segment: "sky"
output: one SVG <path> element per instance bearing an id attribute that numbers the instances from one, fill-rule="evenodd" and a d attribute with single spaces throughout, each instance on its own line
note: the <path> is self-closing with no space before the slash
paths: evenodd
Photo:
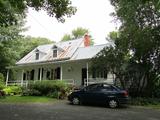
<path id="1" fill-rule="evenodd" d="M 114 22 L 114 18 L 110 15 L 114 10 L 109 0 L 71 0 L 72 2 L 72 6 L 76 6 L 77 10 L 76 14 L 71 16 L 71 18 L 66 18 L 66 19 L 65 23 L 58 22 L 56 18 L 48 16 L 45 11 L 41 11 L 37 12 L 30 8 L 28 11 L 27 16 L 25 28 L 26 26 L 29 30 L 24 33 L 24 35 L 29 35 L 35 37 L 44 37 L 57 42 L 60 41 L 64 34 L 70 34 L 72 30 L 77 28 L 78 27 L 82 27 L 88 29 L 90 34 L 94 40 L 95 44 L 103 44 L 107 42 L 105 38 L 106 38 L 108 33 L 115 30 L 119 26 Z"/>

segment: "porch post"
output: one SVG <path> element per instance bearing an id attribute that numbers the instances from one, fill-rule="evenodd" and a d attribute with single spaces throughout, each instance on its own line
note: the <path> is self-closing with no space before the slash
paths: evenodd
<path id="1" fill-rule="evenodd" d="M 60 71 L 60 78 L 62 81 L 63 77 L 63 69 L 61 64 Z"/>
<path id="2" fill-rule="evenodd" d="M 40 68 L 40 82 L 42 79 L 42 68 Z"/>
<path id="3" fill-rule="evenodd" d="M 88 85 L 88 81 L 89 83 L 88 79 L 89 75 L 88 74 L 88 61 L 86 65 L 87 69 L 87 87 Z"/>
<path id="4" fill-rule="evenodd" d="M 22 70 L 21 81 L 21 86 L 23 86 L 23 78 L 24 70 Z"/>
<path id="5" fill-rule="evenodd" d="M 6 82 L 6 87 L 8 85 L 9 73 L 9 68 L 7 71 Z"/>

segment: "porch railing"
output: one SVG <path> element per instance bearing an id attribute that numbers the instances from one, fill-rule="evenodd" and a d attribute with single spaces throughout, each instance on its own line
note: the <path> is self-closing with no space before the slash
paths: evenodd
<path id="1" fill-rule="evenodd" d="M 30 81 L 32 80 L 26 80 L 22 82 L 21 80 L 18 80 L 14 81 L 8 81 L 6 85 L 7 86 L 14 85 L 18 85 L 26 87 L 28 86 L 28 83 L 33 82 L 33 83 L 37 81 L 38 81 L 40 80 L 36 80 Z M 64 79 L 65 82 L 66 80 L 66 84 L 73 85 L 75 85 L 75 80 L 73 79 Z M 53 81 L 54 83 L 54 80 L 50 80 Z M 43 80 L 42 79 L 42 81 L 43 81 Z"/>
<path id="2" fill-rule="evenodd" d="M 23 86 L 27 87 L 28 83 L 28 81 L 24 81 L 22 82 L 21 80 L 18 80 L 14 81 L 8 81 L 6 85 L 6 86 L 15 85 Z"/>

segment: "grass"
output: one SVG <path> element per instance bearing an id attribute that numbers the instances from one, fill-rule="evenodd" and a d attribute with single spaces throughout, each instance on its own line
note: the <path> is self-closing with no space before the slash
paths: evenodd
<path id="1" fill-rule="evenodd" d="M 4 98 L 2 98 L 0 99 L 0 103 L 53 103 L 58 100 L 55 99 L 46 97 L 38 96 L 8 96 Z"/>
<path id="2" fill-rule="evenodd" d="M 156 105 L 146 105 L 145 107 L 153 108 L 156 109 L 160 109 L 160 104 Z"/>

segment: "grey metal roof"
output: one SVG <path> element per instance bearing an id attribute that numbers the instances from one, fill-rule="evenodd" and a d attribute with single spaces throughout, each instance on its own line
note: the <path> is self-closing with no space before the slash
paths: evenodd
<path id="1" fill-rule="evenodd" d="M 76 60 L 87 59 L 91 59 L 92 58 L 105 47 L 109 45 L 110 44 L 101 44 L 103 45 L 98 45 L 86 47 L 82 47 L 78 48 L 78 49 L 72 57 L 71 60 Z"/>
<path id="2" fill-rule="evenodd" d="M 83 38 L 79 38 L 81 39 L 72 40 L 64 42 L 54 43 L 56 44 L 41 45 L 36 48 L 33 50 L 15 64 L 20 65 L 32 63 L 38 63 L 36 64 L 43 62 L 43 63 L 48 62 L 59 61 L 68 60 L 66 61 L 74 60 L 89 59 L 93 57 L 105 47 L 110 45 L 112 44 L 107 44 L 99 45 L 84 47 L 84 40 Z M 58 56 L 55 58 L 53 58 L 53 48 L 54 46 L 58 46 L 56 47 L 61 49 L 58 52 Z M 39 50 L 40 52 L 40 58 L 39 60 L 35 60 L 36 52 L 36 50 Z"/>
<path id="3" fill-rule="evenodd" d="M 71 58 L 71 57 L 75 52 L 78 48 L 80 46 L 82 46 L 83 42 L 83 38 L 78 39 L 64 42 L 54 43 L 56 44 L 41 45 L 36 48 L 29 53 L 24 57 L 16 63 L 17 65 L 21 64 L 34 63 L 48 61 L 68 59 Z M 61 50 L 58 51 L 58 56 L 55 58 L 53 58 L 53 46 L 56 46 L 62 49 L 63 49 L 63 51 Z M 35 60 L 35 56 L 37 55 L 35 55 L 37 48 L 40 52 L 40 58 L 39 60 Z"/>

